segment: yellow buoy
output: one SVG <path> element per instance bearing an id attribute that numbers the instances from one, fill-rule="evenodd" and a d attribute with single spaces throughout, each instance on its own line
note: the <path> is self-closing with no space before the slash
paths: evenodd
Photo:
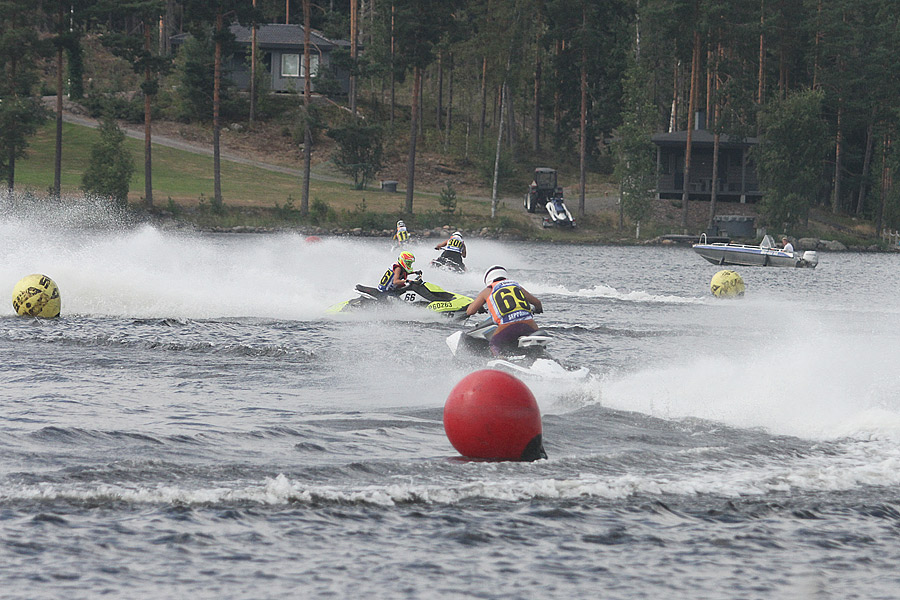
<path id="1" fill-rule="evenodd" d="M 12 298 L 13 307 L 18 315 L 35 317 L 54 318 L 60 316 L 61 304 L 60 294 L 56 284 L 50 277 L 40 274 L 31 274 L 21 279 L 14 287 Z"/>
<path id="2" fill-rule="evenodd" d="M 716 273 L 711 280 L 710 288 L 713 295 L 718 298 L 731 298 L 742 297 L 745 292 L 745 285 L 743 280 L 737 272 L 730 270 L 723 270 Z"/>

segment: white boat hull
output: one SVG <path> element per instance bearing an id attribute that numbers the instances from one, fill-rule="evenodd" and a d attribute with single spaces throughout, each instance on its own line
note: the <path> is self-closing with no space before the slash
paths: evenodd
<path id="1" fill-rule="evenodd" d="M 813 251 L 789 253 L 775 248 L 765 248 L 758 246 L 719 243 L 707 244 L 693 244 L 693 250 L 710 263 L 719 265 L 746 266 L 767 266 L 801 268 L 815 268 L 817 264 L 817 254 Z"/>

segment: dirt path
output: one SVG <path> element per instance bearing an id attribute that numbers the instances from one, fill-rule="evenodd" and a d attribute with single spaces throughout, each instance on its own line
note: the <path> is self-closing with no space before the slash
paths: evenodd
<path id="1" fill-rule="evenodd" d="M 298 177 L 303 177 L 303 170 L 286 167 L 248 158 L 228 151 L 220 151 L 220 159 Z M 152 133 L 152 143 L 193 153 L 209 156 L 213 156 L 213 150 L 211 146 L 201 145 L 173 137 Z M 69 123 L 94 128 L 98 127 L 99 123 L 96 119 L 64 112 L 63 120 Z M 144 140 L 144 131 L 142 127 L 138 128 L 126 125 L 120 125 L 126 136 L 136 139 Z M 350 183 L 349 180 L 312 172 L 309 177 L 315 180 L 342 183 Z"/>
<path id="2" fill-rule="evenodd" d="M 257 159 L 230 150 L 221 150 L 220 159 L 300 178 L 304 175 L 302 170 Z M 615 187 L 611 185 L 604 185 L 601 190 L 585 197 L 585 214 L 595 214 L 616 212 L 618 200 Z M 158 133 L 154 130 L 152 134 L 152 142 L 159 145 L 206 156 L 213 156 L 212 144 L 190 141 L 175 136 Z M 94 128 L 99 126 L 99 120 L 68 110 L 64 105 L 63 120 L 68 123 Z M 573 215 L 577 215 L 579 202 L 578 185 L 565 186 L 566 204 Z M 317 173 L 314 169 L 309 176 L 313 180 L 351 185 L 352 183 L 349 179 L 321 173 Z M 522 194 L 500 197 L 500 203 L 504 206 L 514 208 L 521 207 L 526 186 L 522 185 Z M 121 123 L 119 124 L 127 137 L 144 140 L 144 127 Z M 466 193 L 466 198 L 490 203 L 490 197 L 487 195 Z M 56 96 L 44 97 L 44 102 L 51 110 L 55 110 Z M 438 197 L 439 193 L 426 191 L 417 186 L 416 194 Z M 398 188 L 398 192 L 403 192 L 403 188 Z"/>

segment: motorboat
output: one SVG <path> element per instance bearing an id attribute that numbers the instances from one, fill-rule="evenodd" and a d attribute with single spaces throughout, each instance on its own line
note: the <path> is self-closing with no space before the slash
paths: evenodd
<path id="1" fill-rule="evenodd" d="M 712 264 L 721 265 L 750 266 L 767 266 L 805 268 L 816 268 L 818 260 L 816 251 L 788 252 L 775 247 L 773 237 L 767 234 L 759 245 L 751 245 L 719 242 L 713 243 L 707 243 L 706 233 L 700 235 L 699 243 L 692 245 L 695 252 Z"/>

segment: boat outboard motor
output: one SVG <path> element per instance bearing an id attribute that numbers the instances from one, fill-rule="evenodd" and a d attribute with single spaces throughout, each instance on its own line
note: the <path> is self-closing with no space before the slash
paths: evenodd
<path id="1" fill-rule="evenodd" d="M 806 266 L 815 267 L 818 262 L 817 251 L 804 251 L 802 255 L 801 260 L 798 266 Z"/>

